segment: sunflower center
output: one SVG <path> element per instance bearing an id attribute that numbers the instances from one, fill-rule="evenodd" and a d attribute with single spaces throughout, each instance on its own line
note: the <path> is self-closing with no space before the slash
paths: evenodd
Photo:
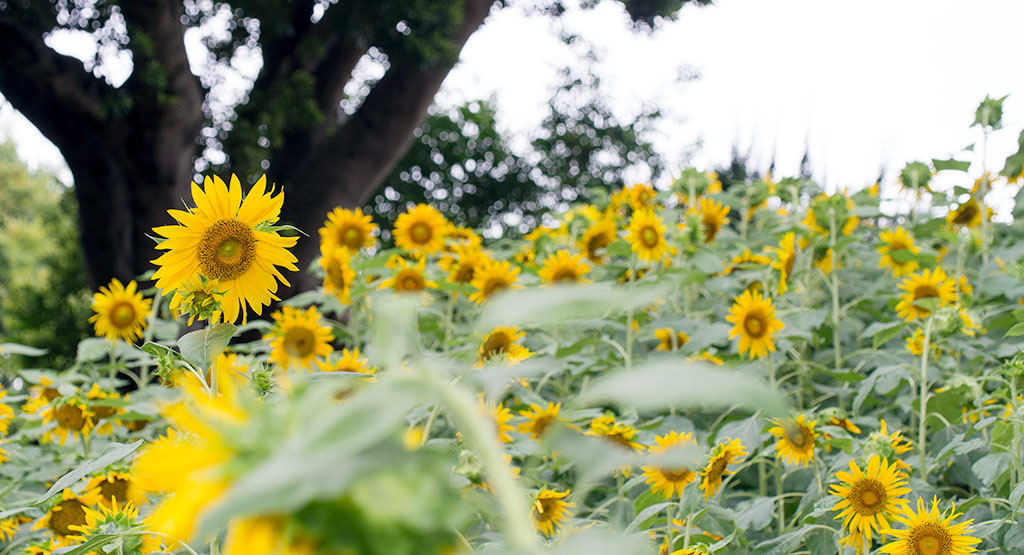
<path id="1" fill-rule="evenodd" d="M 52 401 L 57 398 L 61 396 L 59 392 L 56 388 L 48 387 L 42 390 L 41 396 L 48 401 Z"/>
<path id="2" fill-rule="evenodd" d="M 536 506 L 538 515 L 541 520 L 550 520 L 554 518 L 553 512 L 557 507 L 557 499 L 549 498 L 542 498 L 537 500 Z"/>
<path id="3" fill-rule="evenodd" d="M 115 407 L 107 406 L 93 406 L 92 410 L 97 419 L 101 419 L 108 418 L 114 415 L 116 411 Z"/>
<path id="4" fill-rule="evenodd" d="M 743 320 L 744 329 L 750 337 L 757 339 L 762 337 L 765 333 L 767 329 L 767 324 L 763 315 L 756 313 L 748 313 Z"/>
<path id="5" fill-rule="evenodd" d="M 574 268 L 568 267 L 564 267 L 557 270 L 552 277 L 552 281 L 557 282 L 564 282 L 562 281 L 574 282 L 578 281 L 578 277 Z"/>
<path id="6" fill-rule="evenodd" d="M 77 431 L 82 429 L 86 423 L 86 416 L 83 410 L 78 406 L 71 404 L 66 404 L 57 408 L 54 413 L 55 418 L 60 427 L 69 430 Z"/>
<path id="7" fill-rule="evenodd" d="M 588 240 L 586 249 L 588 258 L 592 260 L 600 257 L 597 253 L 598 249 L 606 248 L 611 242 L 609 237 L 605 234 L 601 233 L 593 236 Z"/>
<path id="8" fill-rule="evenodd" d="M 796 424 L 787 427 L 785 431 L 787 440 L 796 448 L 803 448 L 807 446 L 810 440 L 809 433 L 804 427 Z"/>
<path id="9" fill-rule="evenodd" d="M 694 473 L 689 469 L 684 467 L 679 469 L 661 469 L 661 473 L 666 481 L 673 482 L 689 481 L 692 477 Z"/>
<path id="10" fill-rule="evenodd" d="M 51 510 L 51 514 L 49 526 L 53 532 L 61 536 L 65 536 L 73 533 L 69 526 L 76 525 L 82 525 L 86 524 L 86 515 L 83 504 L 77 500 L 73 499 L 64 500 Z"/>
<path id="11" fill-rule="evenodd" d="M 395 281 L 397 291 L 422 291 L 425 287 L 425 282 L 422 275 L 418 271 L 404 270 Z"/>
<path id="12" fill-rule="evenodd" d="M 210 279 L 227 280 L 235 279 L 243 275 L 252 265 L 256 252 L 256 239 L 252 229 L 234 218 L 215 221 L 204 233 L 199 242 L 197 252 L 201 274 Z"/>
<path id="13" fill-rule="evenodd" d="M 978 209 L 972 204 L 965 204 L 960 210 L 955 218 L 955 222 L 959 224 L 965 224 L 972 221 L 978 213 Z"/>
<path id="14" fill-rule="evenodd" d="M 509 281 L 502 277 L 495 278 L 492 278 L 487 280 L 484 286 L 483 291 L 484 296 L 489 296 L 499 291 L 506 289 L 509 285 Z"/>
<path id="15" fill-rule="evenodd" d="M 346 227 L 340 235 L 340 242 L 351 250 L 357 250 L 361 248 L 364 242 L 364 236 L 361 230 L 354 227 Z"/>
<path id="16" fill-rule="evenodd" d="M 850 496 L 851 504 L 855 512 L 859 514 L 868 516 L 876 514 L 882 511 L 886 505 L 887 495 L 884 485 L 877 481 L 868 479 L 857 482 L 852 489 Z"/>
<path id="17" fill-rule="evenodd" d="M 726 470 L 729 462 L 725 456 L 723 456 L 714 460 L 708 473 L 709 478 L 713 480 L 719 480 Z"/>
<path id="18" fill-rule="evenodd" d="M 458 269 L 454 277 L 454 281 L 461 283 L 468 283 L 472 281 L 475 273 L 475 267 L 471 264 L 465 262 L 460 264 Z"/>
<path id="19" fill-rule="evenodd" d="M 114 499 L 123 504 L 126 501 L 129 487 L 129 481 L 119 478 L 115 478 L 112 480 L 105 480 L 101 483 L 99 488 L 102 496 L 105 500 Z"/>
<path id="20" fill-rule="evenodd" d="M 939 292 L 936 287 L 930 284 L 923 285 L 920 285 L 915 288 L 913 295 L 913 300 L 918 300 L 924 298 L 934 298 L 940 296 Z"/>
<path id="21" fill-rule="evenodd" d="M 493 357 L 491 356 L 499 355 L 506 352 L 511 343 L 511 339 L 506 333 L 494 333 L 487 337 L 483 345 L 481 358 L 486 359 Z"/>
<path id="22" fill-rule="evenodd" d="M 136 313 L 134 306 L 130 302 L 124 301 L 119 301 L 110 309 L 109 316 L 111 322 L 115 327 L 123 329 L 131 327 L 135 321 Z"/>
<path id="23" fill-rule="evenodd" d="M 534 435 L 539 436 L 543 435 L 547 428 L 551 425 L 555 418 L 555 416 L 546 414 L 537 417 L 533 424 Z"/>
<path id="24" fill-rule="evenodd" d="M 935 523 L 924 523 L 913 528 L 910 533 L 909 543 L 914 549 L 916 555 L 946 555 L 952 552 L 952 541 L 948 532 L 942 527 Z"/>
<path id="25" fill-rule="evenodd" d="M 641 230 L 640 238 L 643 245 L 648 248 L 652 248 L 658 245 L 659 241 L 659 236 L 656 230 L 650 227 L 646 227 Z"/>
<path id="26" fill-rule="evenodd" d="M 633 447 L 631 437 L 627 437 L 625 432 L 614 432 L 609 434 L 605 435 L 605 438 L 614 443 L 628 449 L 632 449 Z"/>
<path id="27" fill-rule="evenodd" d="M 430 226 L 425 223 L 417 222 L 410 227 L 409 234 L 414 243 L 421 245 L 428 243 L 433 238 L 433 231 Z"/>
<path id="28" fill-rule="evenodd" d="M 333 287 L 339 290 L 344 290 L 347 285 L 344 279 L 344 272 L 341 264 L 336 261 L 331 261 L 328 265 L 326 273 L 327 274 L 327 278 Z"/>
<path id="29" fill-rule="evenodd" d="M 290 357 L 301 358 L 306 358 L 314 352 L 315 346 L 315 336 L 312 330 L 302 327 L 296 327 L 287 332 L 285 338 L 285 350 Z"/>

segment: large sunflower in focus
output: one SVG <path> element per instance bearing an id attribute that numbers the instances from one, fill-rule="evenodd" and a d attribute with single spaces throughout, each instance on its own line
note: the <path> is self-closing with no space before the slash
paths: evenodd
<path id="1" fill-rule="evenodd" d="M 142 294 L 137 291 L 137 285 L 135 281 L 130 281 L 126 288 L 121 282 L 115 278 L 110 283 L 108 287 L 101 286 L 100 291 L 94 294 L 92 308 L 96 314 L 89 318 L 94 325 L 97 336 L 102 336 L 112 340 L 119 339 L 129 342 L 133 342 L 140 338 L 146 325 L 146 318 L 152 304 L 152 299 L 144 299 Z"/>
<path id="2" fill-rule="evenodd" d="M 889 527 L 889 519 L 908 502 L 900 497 L 912 491 L 907 485 L 907 476 L 900 469 L 896 463 L 891 463 L 877 455 L 872 455 L 868 460 L 866 472 L 861 470 L 855 461 L 850 461 L 849 466 L 850 472 L 840 471 L 836 475 L 842 484 L 831 486 L 831 494 L 840 499 L 833 509 L 840 512 L 834 519 L 842 519 L 844 528 L 850 532 L 844 543 L 853 545 L 857 553 L 861 553 L 865 543 L 870 547 L 872 532 L 878 532 Z"/>
<path id="3" fill-rule="evenodd" d="M 200 282 L 198 275 L 217 280 L 225 292 L 222 309 L 225 322 L 234 323 L 241 313 L 243 322 L 247 321 L 246 304 L 258 315 L 275 297 L 279 281 L 290 286 L 278 267 L 297 272 L 296 259 L 287 249 L 295 245 L 298 237 L 282 237 L 275 231 L 264 230 L 263 225 L 277 222 L 283 202 L 283 194 L 274 195 L 267 190 L 266 177 L 261 177 L 244 198 L 238 178 L 232 174 L 229 185 L 218 177 L 207 177 L 202 188 L 196 183 L 192 183 L 192 195 L 196 208 L 187 211 L 171 210 L 167 212 L 181 224 L 155 227 L 154 233 L 166 238 L 155 247 L 166 252 L 152 262 L 159 267 L 153 276 L 157 287 L 167 292 L 183 289 L 188 282 Z"/>
<path id="4" fill-rule="evenodd" d="M 430 205 L 418 204 L 412 209 L 398 216 L 395 222 L 393 232 L 396 246 L 420 254 L 429 254 L 441 251 L 444 246 L 445 234 L 449 224 L 441 213 Z"/>
<path id="5" fill-rule="evenodd" d="M 815 429 L 817 421 L 807 421 L 803 415 L 799 415 L 796 420 L 782 421 L 777 420 L 776 425 L 769 430 L 770 434 L 779 438 L 776 444 L 777 456 L 788 464 L 798 463 L 806 466 L 813 460 L 816 441 L 819 434 Z"/>
<path id="6" fill-rule="evenodd" d="M 899 287 L 906 292 L 896 306 L 898 315 L 908 321 L 929 316 L 932 312 L 925 308 L 915 305 L 914 302 L 922 299 L 937 298 L 941 306 L 953 303 L 956 299 L 955 285 L 953 280 L 949 278 L 942 268 L 938 267 L 933 270 L 926 269 L 919 273 L 911 274 L 900 283 Z"/>
<path id="7" fill-rule="evenodd" d="M 939 512 L 937 498 L 933 498 L 931 508 L 926 508 L 924 499 L 918 498 L 916 512 L 908 505 L 903 508 L 903 515 L 896 515 L 893 519 L 908 527 L 902 530 L 890 529 L 881 530 L 885 534 L 896 538 L 881 548 L 879 552 L 894 555 L 967 555 L 978 551 L 974 546 L 983 540 L 970 535 L 973 519 L 953 525 L 953 520 L 961 515 L 955 512 L 955 505 L 946 515 Z"/>
<path id="8" fill-rule="evenodd" d="M 729 338 L 740 337 L 738 352 L 742 355 L 749 350 L 751 359 L 763 357 L 776 350 L 773 337 L 774 333 L 782 329 L 784 325 L 781 321 L 775 318 L 775 310 L 771 300 L 763 297 L 759 292 L 751 292 L 748 288 L 735 301 L 726 320 L 735 325 L 730 331 Z"/>

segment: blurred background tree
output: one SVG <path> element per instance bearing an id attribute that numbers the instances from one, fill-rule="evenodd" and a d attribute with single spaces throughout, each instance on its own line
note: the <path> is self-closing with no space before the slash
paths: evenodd
<path id="1" fill-rule="evenodd" d="M 363 206 L 401 160 L 465 42 L 491 10 L 507 8 L 507 0 L 383 0 L 372 2 L 217 0 L 0 0 L 0 92 L 59 148 L 73 173 L 87 276 L 93 288 L 116 276 L 125 281 L 148 270 L 154 247 L 145 234 L 155 225 L 169 224 L 166 209 L 179 206 L 196 171 L 234 171 L 248 180 L 266 171 L 290 193 L 281 220 L 307 230 L 317 228 L 331 206 Z M 662 19 L 672 17 L 687 0 L 618 0 L 638 29 L 652 29 Z M 98 45 L 93 56 L 85 61 L 56 52 L 46 41 L 57 31 L 85 35 Z M 589 134 L 574 144 L 571 124 L 564 137 L 550 136 L 553 145 L 566 144 L 565 158 L 591 149 Z M 130 75 L 115 84 L 103 62 L 107 56 L 130 60 Z M 206 57 L 191 65 L 185 49 L 186 31 L 194 31 L 206 49 Z M 534 0 L 520 4 L 558 16 L 566 10 L 561 0 Z M 317 255 L 315 242 L 300 242 L 296 252 L 303 268 Z M 262 62 L 254 77 L 244 71 L 245 60 Z M 531 193 L 516 194 L 524 203 Z M 541 174 L 531 182 L 544 185 Z M 586 0 L 584 8 L 599 2 Z"/>
<path id="2" fill-rule="evenodd" d="M 45 171 L 30 172 L 18 158 L 14 146 L 9 143 L 0 143 L 0 343 L 13 342 L 49 350 L 48 360 L 58 367 L 64 367 L 74 361 L 78 339 L 88 334 L 91 297 L 83 269 L 83 261 L 76 226 L 75 204 L 72 192 L 61 185 L 54 175 Z"/>

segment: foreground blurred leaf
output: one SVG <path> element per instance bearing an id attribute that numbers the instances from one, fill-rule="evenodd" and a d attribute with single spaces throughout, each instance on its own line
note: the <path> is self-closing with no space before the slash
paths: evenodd
<path id="1" fill-rule="evenodd" d="M 506 292 L 489 301 L 484 314 L 478 323 L 478 329 L 488 331 L 499 325 L 537 325 L 557 323 L 575 319 L 598 318 L 613 314 L 620 314 L 632 309 L 637 310 L 653 304 L 656 299 L 668 294 L 669 286 L 642 284 L 630 285 L 593 284 L 581 286 L 559 286 Z"/>
<path id="2" fill-rule="evenodd" d="M 99 457 L 83 464 L 66 474 L 56 481 L 45 494 L 36 500 L 34 504 L 41 503 L 82 479 L 89 474 L 121 460 L 128 456 L 140 447 L 144 440 L 141 439 L 131 444 L 109 443 Z"/>

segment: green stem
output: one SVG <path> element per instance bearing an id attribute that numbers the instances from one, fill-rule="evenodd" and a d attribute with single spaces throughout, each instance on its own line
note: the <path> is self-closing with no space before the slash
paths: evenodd
<path id="1" fill-rule="evenodd" d="M 929 316 L 926 321 L 924 333 L 923 350 L 921 355 L 920 372 L 919 405 L 920 415 L 919 419 L 918 442 L 920 461 L 920 471 L 922 480 L 927 482 L 926 452 L 926 443 L 927 439 L 926 430 L 928 389 L 928 381 L 927 377 L 928 363 L 930 348 L 930 336 L 932 328 L 933 317 Z"/>
<path id="2" fill-rule="evenodd" d="M 841 348 L 839 326 L 840 320 L 839 283 L 838 270 L 837 229 L 836 214 L 834 209 L 830 209 L 830 229 L 831 267 L 830 278 L 832 301 L 832 317 L 833 337 L 834 359 L 834 368 L 838 373 L 842 365 Z"/>
<path id="3" fill-rule="evenodd" d="M 778 533 L 780 535 L 784 534 L 785 530 L 785 501 L 783 487 L 783 467 L 781 462 L 777 463 L 776 482 L 776 488 L 778 507 L 777 515 Z"/>
<path id="4" fill-rule="evenodd" d="M 429 415 L 427 420 L 424 426 L 421 443 L 420 444 L 421 446 L 425 445 L 429 438 L 431 432 L 432 426 L 440 410 L 441 404 L 435 404 L 434 408 Z"/>
<path id="5" fill-rule="evenodd" d="M 151 341 L 153 336 L 155 323 L 159 314 L 159 309 L 162 298 L 162 290 L 158 289 L 153 299 L 150 313 L 148 317 L 148 324 L 143 334 L 143 344 Z M 139 383 L 139 389 L 142 389 L 150 381 L 150 368 L 148 363 L 143 363 L 140 370 Z"/>
<path id="6" fill-rule="evenodd" d="M 694 516 L 693 512 L 690 512 L 687 517 L 685 522 L 684 539 L 683 551 L 689 548 L 690 542 L 691 530 L 693 523 L 692 521 Z M 682 499 L 680 499 L 680 508 L 682 508 Z"/>
<path id="7" fill-rule="evenodd" d="M 667 553 L 672 553 L 674 549 L 675 537 L 675 531 L 673 523 L 676 505 L 672 503 L 669 503 L 666 511 L 666 519 Z"/>
<path id="8" fill-rule="evenodd" d="M 989 181 L 987 167 L 987 145 L 990 131 L 988 126 L 983 126 L 983 139 L 981 149 L 981 155 L 982 175 L 980 187 L 977 200 L 978 207 L 981 212 L 982 220 L 981 218 L 980 237 L 984 263 L 988 265 L 989 259 L 989 226 L 988 209 L 985 201 L 988 191 Z"/>
<path id="9" fill-rule="evenodd" d="M 634 331 L 633 324 L 633 318 L 634 314 L 632 305 L 630 305 L 627 314 L 627 321 L 626 325 L 627 329 L 626 360 L 626 370 L 630 369 L 633 356 Z M 631 286 L 636 279 L 637 263 L 637 258 L 635 254 L 631 255 L 630 269 L 630 274 L 628 282 Z"/>

